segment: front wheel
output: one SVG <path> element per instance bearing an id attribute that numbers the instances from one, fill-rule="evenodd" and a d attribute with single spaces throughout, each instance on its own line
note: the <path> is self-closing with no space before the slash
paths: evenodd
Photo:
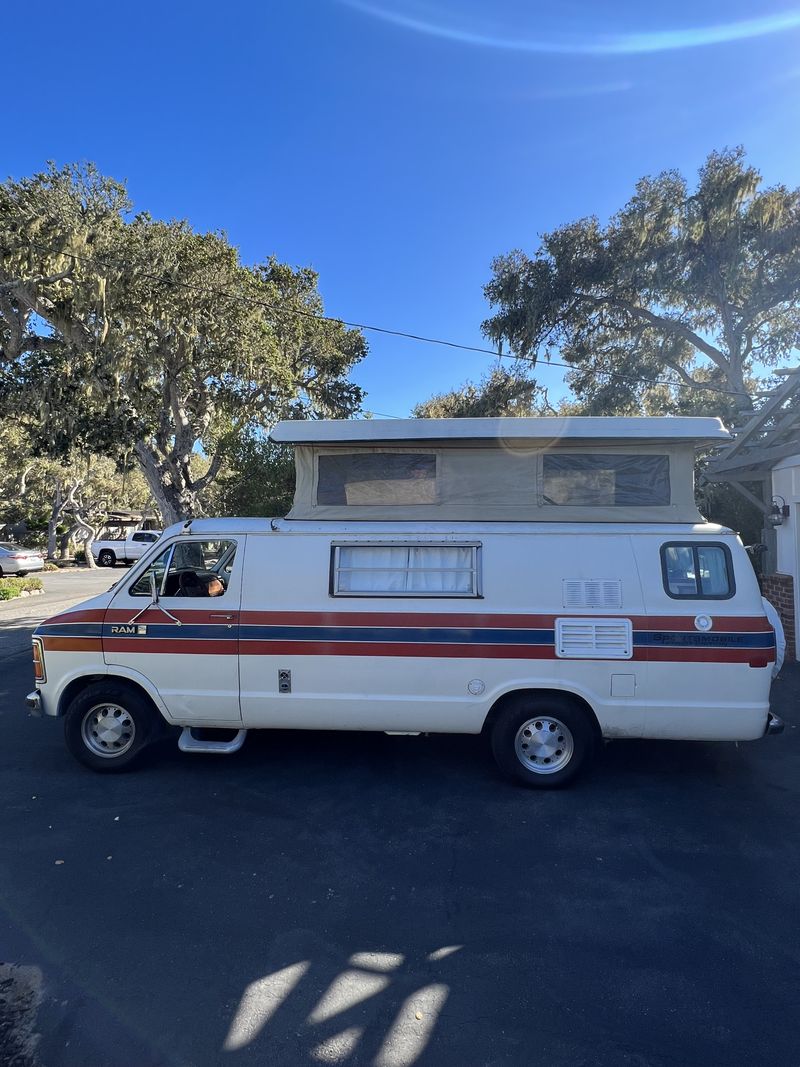
<path id="1" fill-rule="evenodd" d="M 564 698 L 521 694 L 508 702 L 495 721 L 491 733 L 492 750 L 498 766 L 510 778 L 529 787 L 546 789 L 559 788 L 569 783 L 590 763 L 595 747 L 595 737 L 587 713 Z"/>
<path id="2" fill-rule="evenodd" d="M 154 715 L 152 707 L 144 696 L 125 686 L 100 682 L 89 686 L 74 698 L 66 712 L 64 728 L 67 748 L 76 759 L 91 769 L 101 772 L 113 772 L 127 769 L 136 761 L 154 733 Z"/>
<path id="3" fill-rule="evenodd" d="M 97 561 L 99 566 L 104 567 L 109 567 L 113 568 L 115 566 L 116 558 L 114 553 L 109 550 L 104 550 L 99 553 Z"/>

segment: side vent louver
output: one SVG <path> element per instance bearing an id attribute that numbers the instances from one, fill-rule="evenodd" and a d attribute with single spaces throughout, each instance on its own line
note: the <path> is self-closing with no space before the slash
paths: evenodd
<path id="1" fill-rule="evenodd" d="M 602 579 L 579 580 L 575 579 L 564 579 L 562 583 L 563 605 L 564 609 L 597 608 L 608 610 L 622 609 L 622 586 L 620 580 Z"/>
<path id="2" fill-rule="evenodd" d="M 626 619 L 571 619 L 563 618 L 556 620 L 555 633 L 557 657 L 563 658 L 630 659 L 633 653 L 631 621 Z"/>

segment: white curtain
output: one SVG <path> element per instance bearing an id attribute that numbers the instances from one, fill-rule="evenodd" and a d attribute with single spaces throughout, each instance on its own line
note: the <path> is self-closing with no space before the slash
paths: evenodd
<path id="1" fill-rule="evenodd" d="M 340 592 L 388 593 L 453 593 L 469 595 L 475 592 L 473 568 L 474 551 L 471 547 L 449 546 L 411 546 L 407 547 L 351 546 L 338 548 L 338 588 Z"/>

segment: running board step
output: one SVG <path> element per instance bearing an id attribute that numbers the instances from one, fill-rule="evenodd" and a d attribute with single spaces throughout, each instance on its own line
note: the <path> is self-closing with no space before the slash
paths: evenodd
<path id="1" fill-rule="evenodd" d="M 217 754 L 226 755 L 235 753 L 243 746 L 248 730 L 240 729 L 230 741 L 199 740 L 193 736 L 191 727 L 186 726 L 183 729 L 178 742 L 178 746 L 181 751 L 191 753 Z"/>

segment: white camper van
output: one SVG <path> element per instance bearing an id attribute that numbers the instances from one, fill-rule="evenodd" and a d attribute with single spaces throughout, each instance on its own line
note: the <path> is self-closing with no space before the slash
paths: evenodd
<path id="1" fill-rule="evenodd" d="M 33 638 L 37 689 L 27 698 L 32 709 L 64 718 L 67 747 L 79 760 L 98 771 L 123 770 L 166 725 L 180 728 L 179 746 L 185 752 L 236 752 L 252 729 L 362 730 L 391 732 L 487 733 L 500 768 L 514 779 L 539 788 L 564 785 L 587 764 L 601 737 L 752 740 L 783 727 L 768 707 L 776 643 L 750 562 L 736 534 L 700 519 L 691 483 L 695 447 L 725 441 L 729 435 L 715 418 L 503 419 L 287 422 L 277 425 L 272 439 L 295 444 L 298 476 L 294 507 L 286 519 L 206 519 L 173 526 L 112 590 L 42 624 Z"/>

